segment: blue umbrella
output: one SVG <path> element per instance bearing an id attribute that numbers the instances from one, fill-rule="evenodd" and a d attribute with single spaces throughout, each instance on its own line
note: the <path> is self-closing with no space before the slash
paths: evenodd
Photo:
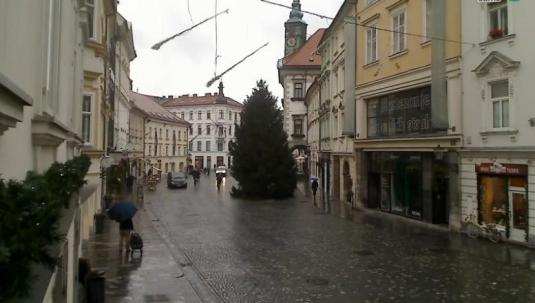
<path id="1" fill-rule="evenodd" d="M 137 208 L 132 202 L 128 202 L 124 201 L 126 202 L 120 202 L 115 204 L 110 208 L 107 211 L 109 217 L 114 220 L 120 222 L 122 222 L 132 218 L 136 213 L 138 209 Z"/>

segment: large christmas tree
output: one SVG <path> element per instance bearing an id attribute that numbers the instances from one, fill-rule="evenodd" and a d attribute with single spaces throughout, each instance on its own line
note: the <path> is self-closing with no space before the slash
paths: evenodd
<path id="1" fill-rule="evenodd" d="M 276 106 L 277 98 L 272 95 L 265 81 L 260 80 L 250 96 L 246 99 L 241 117 L 241 122 L 236 129 L 236 140 L 231 146 L 230 152 L 234 159 L 232 170 L 232 174 L 239 183 L 239 188 L 233 188 L 233 194 L 237 196 L 256 198 L 284 198 L 292 196 L 296 187 L 296 168 L 294 159 L 288 147 L 287 136 L 283 129 L 283 116 L 281 110 Z"/>

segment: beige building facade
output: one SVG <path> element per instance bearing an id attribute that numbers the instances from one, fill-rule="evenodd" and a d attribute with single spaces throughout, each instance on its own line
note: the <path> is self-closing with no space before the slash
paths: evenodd
<path id="1" fill-rule="evenodd" d="M 443 1 L 410 1 L 376 0 L 378 1 L 358 1 L 356 22 L 365 25 L 357 27 L 357 87 L 355 149 L 357 156 L 357 205 L 375 209 L 431 223 L 458 227 L 460 206 L 458 196 L 458 150 L 462 146 L 461 93 L 461 22 L 460 18 L 461 0 Z"/>
<path id="2" fill-rule="evenodd" d="M 130 97 L 133 103 L 134 107 L 145 113 L 143 137 L 144 173 L 149 174 L 165 174 L 169 172 L 186 172 L 187 166 L 189 123 L 170 112 L 155 101 L 155 97 L 132 92 L 129 93 Z"/>

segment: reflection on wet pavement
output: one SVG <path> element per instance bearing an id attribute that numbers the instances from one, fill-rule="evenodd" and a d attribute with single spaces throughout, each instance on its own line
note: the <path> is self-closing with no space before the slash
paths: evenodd
<path id="1" fill-rule="evenodd" d="M 528 302 L 535 299 L 535 253 L 526 248 L 502 244 L 496 245 L 484 239 L 475 240 L 393 216 L 375 213 L 355 212 L 352 221 L 344 220 L 331 215 L 316 215 L 322 211 L 312 207 L 310 203 L 303 203 L 304 195 L 284 201 L 248 201 L 230 198 L 229 192 L 234 180 L 228 179 L 220 193 L 216 192 L 215 177 L 202 177 L 198 187 L 192 186 L 185 190 L 169 190 L 162 186 L 155 192 L 146 194 L 146 207 L 160 220 L 161 230 L 178 251 L 186 256 L 194 270 L 222 302 Z M 147 257 L 155 252 L 146 252 Z M 147 260 L 144 255 L 143 266 Z"/>

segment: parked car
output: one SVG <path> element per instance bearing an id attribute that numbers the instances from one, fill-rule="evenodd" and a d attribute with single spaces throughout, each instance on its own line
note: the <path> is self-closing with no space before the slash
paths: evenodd
<path id="1" fill-rule="evenodd" d="M 228 176 L 227 175 L 227 168 L 224 166 L 221 166 L 217 167 L 216 171 L 216 175 L 220 174 L 224 177 Z"/>
<path id="2" fill-rule="evenodd" d="M 168 188 L 187 188 L 187 177 L 184 173 L 180 172 L 175 172 L 168 175 L 168 177 L 167 184 Z"/>

